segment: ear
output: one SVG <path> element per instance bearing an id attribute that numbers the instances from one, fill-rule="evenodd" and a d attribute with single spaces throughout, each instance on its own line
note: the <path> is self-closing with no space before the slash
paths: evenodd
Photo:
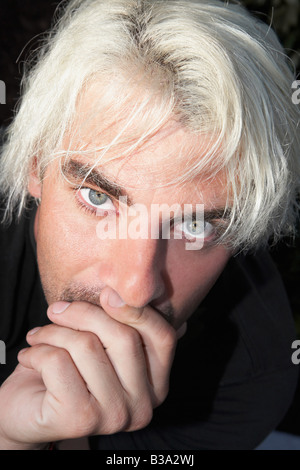
<path id="1" fill-rule="evenodd" d="M 41 198 L 42 188 L 42 184 L 39 177 L 37 171 L 37 167 L 35 163 L 30 174 L 28 185 L 28 190 L 31 196 L 38 199 Z"/>

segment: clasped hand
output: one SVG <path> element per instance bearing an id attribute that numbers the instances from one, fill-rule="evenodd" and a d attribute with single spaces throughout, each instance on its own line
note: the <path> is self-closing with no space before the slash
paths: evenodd
<path id="1" fill-rule="evenodd" d="M 177 337 L 175 330 L 157 311 L 149 306 L 138 309 L 124 305 L 120 307 L 110 306 L 108 295 L 115 291 L 105 287 L 100 296 L 100 307 L 86 302 L 61 303 L 51 305 L 48 309 L 48 316 L 53 323 L 33 330 L 27 334 L 27 341 L 31 347 L 24 350 L 18 355 L 19 364 L 12 375 L 4 383 L 0 390 L 0 448 L 40 448 L 47 442 L 99 434 L 110 434 L 122 431 L 131 431 L 143 428 L 151 421 L 153 409 L 163 402 L 168 392 L 170 370 L 174 355 Z M 68 307 L 60 313 L 53 312 Z"/>

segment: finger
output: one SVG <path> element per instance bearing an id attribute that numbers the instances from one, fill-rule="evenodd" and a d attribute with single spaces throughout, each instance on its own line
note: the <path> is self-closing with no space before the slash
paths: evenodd
<path id="1" fill-rule="evenodd" d="M 127 401 L 129 407 L 136 407 L 136 402 L 147 405 L 146 401 L 152 399 L 152 390 L 150 386 L 143 346 L 139 334 L 134 330 L 119 323 L 112 319 L 101 309 L 95 306 L 77 302 L 70 306 L 69 315 L 73 323 L 78 315 L 81 319 L 84 311 L 84 325 L 79 325 L 77 320 L 77 327 L 84 329 L 88 327 L 95 332 L 74 330 L 69 327 L 64 327 L 53 324 L 41 328 L 35 329 L 28 333 L 27 338 L 28 343 L 32 345 L 43 343 L 66 349 L 69 353 L 91 392 L 102 407 L 110 407 L 112 400 Z M 63 318 L 59 314 L 60 324 Z M 70 327 L 70 321 L 64 318 Z M 100 341 L 97 335 L 101 335 L 101 343 Z"/>
<path id="2" fill-rule="evenodd" d="M 18 359 L 22 367 L 38 372 L 41 381 L 40 385 L 36 382 L 39 378 L 35 375 L 35 385 L 31 381 L 21 387 L 26 404 L 26 395 L 33 388 L 35 393 L 30 393 L 31 397 L 26 409 L 28 419 L 31 424 L 31 433 L 36 435 L 34 439 L 39 442 L 79 437 L 93 433 L 97 427 L 99 420 L 98 408 L 95 399 L 88 391 L 84 381 L 66 350 L 43 344 L 26 349 L 19 353 Z"/>
<path id="3" fill-rule="evenodd" d="M 103 329 L 104 324 L 109 327 L 104 331 L 109 334 L 105 338 L 109 354 L 116 365 L 123 358 L 128 356 L 118 349 L 118 346 L 125 347 L 126 342 L 121 341 L 123 337 L 132 337 L 133 341 L 127 341 L 127 344 L 136 345 L 136 340 L 134 340 L 133 333 L 137 331 L 142 339 L 144 354 L 148 367 L 148 375 L 155 396 L 158 404 L 164 399 L 168 391 L 170 369 L 173 360 L 177 338 L 175 331 L 158 312 L 149 306 L 138 309 L 122 304 L 117 307 L 115 302 L 112 306 L 108 299 L 109 294 L 114 293 L 114 301 L 117 293 L 109 288 L 105 288 L 102 293 L 100 299 L 101 304 L 105 311 L 102 326 L 96 322 L 100 322 L 101 312 L 103 317 L 104 311 L 91 304 L 85 303 L 80 307 L 78 302 L 74 303 L 74 308 L 71 315 L 70 306 L 65 310 L 62 315 L 53 315 L 53 306 L 50 306 L 48 313 L 49 318 L 56 323 L 83 330 L 88 330 L 92 331 L 100 337 L 102 342 L 104 340 Z M 119 336 L 120 324 L 132 329 L 122 330 Z M 118 324 L 109 322 L 109 317 L 117 322 Z M 86 305 L 83 315 L 81 310 Z M 133 370 L 127 367 L 127 371 Z M 116 337 L 120 340 L 116 342 Z M 138 376 L 136 373 L 136 378 L 138 381 Z M 115 351 L 116 356 L 112 355 Z"/>
<path id="4" fill-rule="evenodd" d="M 123 358 L 128 358 L 119 348 L 121 344 L 123 348 L 127 343 L 129 349 L 133 349 L 133 354 L 137 354 L 138 345 L 136 331 L 142 337 L 143 353 L 148 366 L 148 376 L 154 393 L 159 403 L 164 399 L 168 391 L 168 380 L 176 344 L 176 335 L 175 331 L 160 314 L 150 307 L 138 309 L 125 305 L 118 307 L 111 306 L 108 301 L 108 293 L 115 292 L 111 289 L 106 287 L 101 294 L 100 301 L 104 310 L 92 304 L 83 302 L 75 302 L 59 315 L 53 314 L 53 305 L 48 308 L 48 317 L 57 324 L 84 331 L 92 331 L 100 338 L 104 346 L 108 348 L 108 352 L 117 366 Z M 120 378 L 126 372 L 134 373 L 134 368 L 127 367 L 123 372 L 118 373 Z M 140 373 L 135 373 L 137 384 Z M 127 329 L 121 329 L 121 325 L 126 325 Z M 61 301 L 59 307 L 64 306 Z M 110 319 L 116 321 L 111 323 Z M 125 338 L 124 343 L 121 338 Z M 112 356 L 115 351 L 116 356 Z"/>
<path id="5" fill-rule="evenodd" d="M 115 399 L 120 386 L 114 370 L 102 345 L 98 337 L 93 333 L 76 331 L 72 329 L 52 324 L 29 332 L 26 337 L 27 341 L 30 345 L 47 344 L 67 351 L 89 390 L 102 407 L 109 406 L 112 399 L 112 390 L 114 390 Z"/>
<path id="6" fill-rule="evenodd" d="M 28 343 L 34 346 L 48 344 L 57 348 L 65 348 L 74 362 L 88 389 L 98 403 L 101 419 L 97 426 L 98 433 L 109 433 L 139 429 L 149 423 L 152 417 L 153 401 L 150 389 L 142 346 L 138 356 L 143 361 L 138 361 L 135 355 L 126 353 L 126 349 L 117 353 L 117 374 L 112 366 L 101 343 L 94 333 L 78 331 L 53 324 L 29 332 L 27 336 Z M 74 303 L 70 312 L 73 316 L 75 310 L 81 307 L 80 311 L 82 315 L 82 307 L 87 306 Z M 112 323 L 117 324 L 114 320 L 110 319 L 101 309 L 102 314 Z M 122 386 L 122 382 L 126 384 L 126 389 Z M 119 325 L 124 329 L 124 325 Z M 113 339 L 116 340 L 116 334 Z"/>
<path id="7" fill-rule="evenodd" d="M 136 308 L 120 303 L 116 302 L 116 292 L 109 288 L 105 288 L 102 292 L 100 298 L 101 304 L 107 314 L 116 319 L 120 322 L 133 328 L 139 333 L 142 338 L 149 369 L 150 378 L 157 397 L 160 403 L 164 399 L 168 391 L 169 377 L 170 371 L 174 356 L 177 339 L 176 333 L 173 327 L 163 318 L 161 314 L 151 307 L 147 306 L 143 308 Z M 111 302 L 111 293 L 112 295 L 113 302 Z"/>
<path id="8" fill-rule="evenodd" d="M 42 379 L 48 393 L 53 395 L 53 397 L 59 401 L 62 397 L 69 396 L 71 391 L 71 393 L 79 403 L 82 398 L 88 398 L 88 393 L 85 384 L 77 369 L 66 350 L 52 347 L 52 346 L 41 344 L 37 346 L 25 349 L 19 352 L 18 357 L 19 363 L 24 367 L 35 370 L 39 373 Z"/>

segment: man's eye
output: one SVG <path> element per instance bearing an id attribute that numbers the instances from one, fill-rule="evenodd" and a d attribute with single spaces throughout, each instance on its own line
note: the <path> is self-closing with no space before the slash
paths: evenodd
<path id="1" fill-rule="evenodd" d="M 83 202 L 89 207 L 95 209 L 100 209 L 106 211 L 116 210 L 115 209 L 115 208 L 111 198 L 104 193 L 88 188 L 81 188 L 78 192 L 78 193 L 82 203 Z"/>
<path id="2" fill-rule="evenodd" d="M 199 239 L 199 238 L 203 239 L 207 239 L 209 237 L 213 234 L 214 229 L 213 225 L 208 222 L 200 220 L 201 221 L 190 219 L 176 225 L 175 230 L 178 234 L 179 232 L 183 233 L 185 239 L 190 240 Z"/>

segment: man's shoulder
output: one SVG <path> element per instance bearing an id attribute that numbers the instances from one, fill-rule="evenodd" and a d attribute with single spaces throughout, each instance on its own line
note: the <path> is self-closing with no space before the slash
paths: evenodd
<path id="1" fill-rule="evenodd" d="M 233 349 L 231 359 L 224 375 L 224 381 L 234 381 L 241 376 L 242 370 L 245 377 L 255 377 L 278 370 L 291 367 L 291 345 L 296 335 L 294 322 L 288 298 L 280 275 L 274 263 L 270 254 L 267 250 L 261 250 L 254 255 L 241 255 L 233 258 L 220 283 L 218 296 L 223 302 L 223 310 L 227 318 L 227 323 L 235 332 L 236 343 Z"/>

